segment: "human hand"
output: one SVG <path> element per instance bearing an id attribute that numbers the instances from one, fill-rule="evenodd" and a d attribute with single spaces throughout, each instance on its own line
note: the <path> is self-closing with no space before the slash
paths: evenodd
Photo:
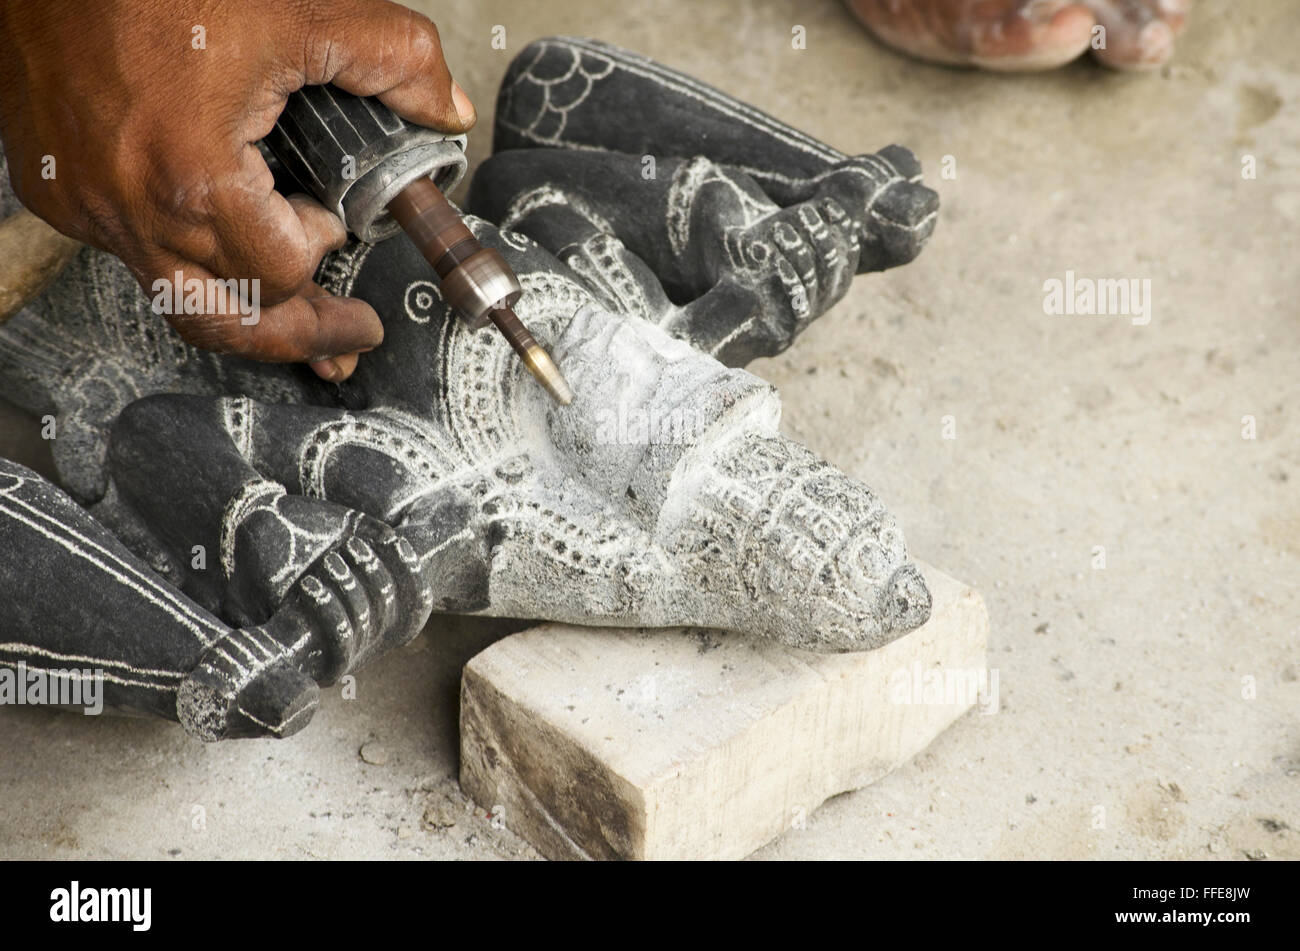
<path id="1" fill-rule="evenodd" d="M 88 5 L 69 0 L 0 0 L 0 129 L 14 189 L 24 204 L 64 233 L 121 257 L 163 313 L 197 280 L 207 291 L 197 313 L 165 313 L 186 341 L 201 348 L 267 361 L 308 361 L 323 378 L 340 381 L 352 373 L 358 353 L 380 344 L 384 328 L 371 306 L 359 300 L 329 296 L 310 280 L 324 252 L 342 246 L 347 234 L 339 219 L 307 196 L 281 196 L 255 143 L 269 133 L 289 94 L 305 84 L 332 83 L 357 95 L 373 95 L 408 120 L 450 133 L 462 133 L 475 123 L 474 107 L 449 74 L 435 25 L 425 17 L 387 0 L 324 0 L 310 4 L 268 4 L 250 0 L 104 0 Z"/>

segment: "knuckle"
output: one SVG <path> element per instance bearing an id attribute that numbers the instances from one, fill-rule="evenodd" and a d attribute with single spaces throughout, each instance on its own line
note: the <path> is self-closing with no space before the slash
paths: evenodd
<path id="1" fill-rule="evenodd" d="M 310 83 L 328 83 L 339 71 L 339 58 L 336 45 L 331 35 L 327 34 L 321 35 L 309 34 L 305 40 L 305 47 L 303 57 L 306 77 Z"/>
<path id="2" fill-rule="evenodd" d="M 274 257 L 261 261 L 260 273 L 256 276 L 260 283 L 261 298 L 267 304 L 278 304 L 290 298 L 312 278 L 317 262 L 311 248 L 302 243 L 293 243 L 277 249 Z"/>
<path id="3" fill-rule="evenodd" d="M 144 238 L 144 229 L 117 212 L 119 204 L 108 198 L 92 194 L 81 197 L 74 214 L 75 227 L 86 242 L 120 256 L 131 254 Z"/>
<path id="4" fill-rule="evenodd" d="M 294 244 L 285 249 L 285 257 L 282 265 L 281 276 L 285 282 L 285 290 L 291 293 L 301 287 L 311 279 L 317 264 L 317 256 L 314 251 L 306 242 Z"/>
<path id="5" fill-rule="evenodd" d="M 237 337 L 228 323 L 203 316 L 189 315 L 169 315 L 168 321 L 186 343 L 202 350 L 226 354 L 235 354 L 257 358 L 256 354 Z"/>
<path id="6" fill-rule="evenodd" d="M 168 159 L 148 169 L 145 174 L 143 191 L 150 196 L 156 215 L 165 222 L 196 224 L 208 221 L 212 212 L 212 202 L 216 187 L 213 177 L 203 163 L 188 156 L 171 154 Z"/>
<path id="7" fill-rule="evenodd" d="M 303 78 L 310 84 L 329 82 L 337 72 L 341 65 L 338 58 L 339 52 L 334 38 L 338 30 L 342 28 L 342 16 L 329 6 L 322 6 L 303 0 L 292 0 L 286 14 L 301 39 L 302 47 L 300 66 Z"/>
<path id="8" fill-rule="evenodd" d="M 427 57 L 439 53 L 441 49 L 440 35 L 436 24 L 428 17 L 418 12 L 412 11 L 410 22 L 412 53 Z"/>
<path id="9" fill-rule="evenodd" d="M 442 51 L 439 31 L 431 18 L 411 10 L 407 31 L 407 49 L 414 72 L 421 74 L 429 72 L 440 64 L 442 59 Z"/>

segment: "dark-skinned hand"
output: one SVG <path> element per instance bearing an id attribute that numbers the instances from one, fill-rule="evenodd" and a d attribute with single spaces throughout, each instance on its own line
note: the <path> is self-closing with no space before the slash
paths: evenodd
<path id="1" fill-rule="evenodd" d="M 0 0 L 0 131 L 15 191 L 25 205 L 61 232 L 121 257 L 151 295 L 156 281 L 227 279 L 260 281 L 260 309 L 255 324 L 241 314 L 237 301 L 229 301 L 224 313 L 168 314 L 167 319 L 194 346 L 266 361 L 309 361 L 320 376 L 337 382 L 351 374 L 359 353 L 380 344 L 384 330 L 372 307 L 359 300 L 328 296 L 311 279 L 323 255 L 346 240 L 340 219 L 306 195 L 281 196 L 255 144 L 271 130 L 289 94 L 306 84 L 332 83 L 357 95 L 374 95 L 407 120 L 450 133 L 464 133 L 476 120 L 473 106 L 449 73 L 436 27 L 428 18 L 387 0 L 319 0 L 315 3 L 227 0 Z"/>

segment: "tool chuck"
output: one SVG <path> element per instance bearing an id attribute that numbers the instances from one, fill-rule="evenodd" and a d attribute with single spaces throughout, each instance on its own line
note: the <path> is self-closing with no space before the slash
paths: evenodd
<path id="1" fill-rule="evenodd" d="M 483 247 L 445 196 L 461 179 L 466 171 L 465 136 L 450 136 L 407 123 L 376 99 L 358 97 L 326 84 L 304 87 L 291 95 L 271 134 L 259 144 L 279 182 L 284 179 L 310 193 L 341 218 L 348 230 L 364 241 L 378 242 L 403 229 L 437 273 L 444 298 L 473 330 L 494 323 L 536 379 L 558 403 L 568 405 L 573 394 L 557 366 L 512 310 L 522 293 L 519 281 L 499 251 Z"/>

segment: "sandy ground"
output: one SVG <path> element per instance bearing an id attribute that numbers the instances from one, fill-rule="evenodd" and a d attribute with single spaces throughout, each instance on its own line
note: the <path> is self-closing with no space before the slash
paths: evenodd
<path id="1" fill-rule="evenodd" d="M 981 589 L 992 613 L 991 662 L 1000 672 L 1001 712 L 967 716 L 915 761 L 873 787 L 832 800 L 759 857 L 1023 857 L 1294 858 L 1300 855 L 1300 321 L 1297 239 L 1300 222 L 1300 7 L 1290 0 L 1202 1 L 1170 67 L 1148 76 L 1115 75 L 1082 62 L 1048 75 L 1003 78 L 914 64 L 876 44 L 833 2 L 461 3 L 457 20 L 419 3 L 439 21 L 453 69 L 487 118 L 508 57 L 537 35 L 586 34 L 636 49 L 720 86 L 849 152 L 900 142 L 917 151 L 944 202 L 938 230 L 920 260 L 864 280 L 784 356 L 752 367 L 782 389 L 787 430 L 884 495 L 917 554 Z M 312 728 L 290 741 L 200 746 L 169 724 L 0 709 L 0 857 L 534 857 L 531 848 L 461 800 L 456 784 L 456 688 L 462 663 L 512 625 L 439 618 L 414 645 L 362 672 L 357 702 L 330 695 Z M 1079 277 L 1151 279 L 1152 319 L 1045 315 L 1042 284 L 1071 270 Z M 48 454 L 31 420 L 0 406 L 0 453 L 48 470 Z M 508 51 L 490 49 L 492 25 L 506 26 Z M 791 50 L 792 25 L 807 27 L 807 50 Z M 470 143 L 476 160 L 490 147 L 483 132 Z M 1255 157 L 1257 179 L 1242 178 L 1244 155 Z M 944 156 L 952 156 L 956 178 L 940 178 Z M 1245 417 L 1253 417 L 1256 439 L 1243 439 Z"/>

